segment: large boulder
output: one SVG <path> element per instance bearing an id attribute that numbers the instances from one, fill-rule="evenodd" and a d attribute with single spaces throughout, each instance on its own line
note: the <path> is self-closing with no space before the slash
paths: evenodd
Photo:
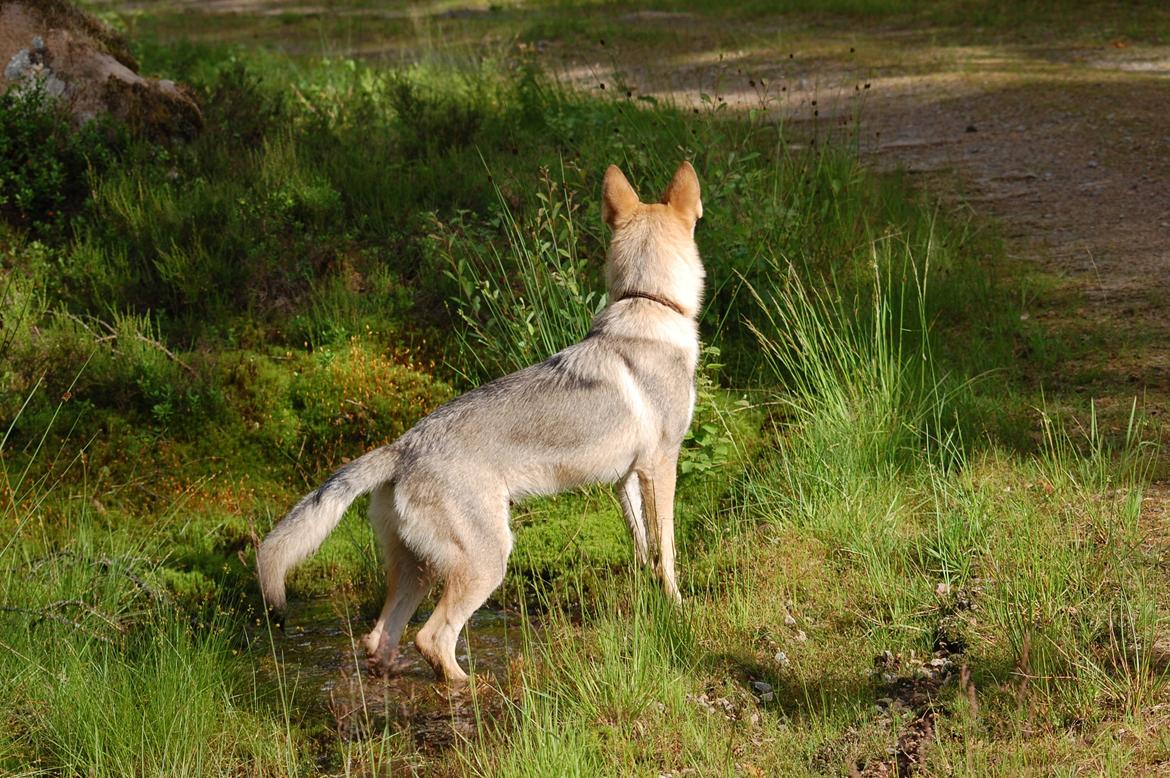
<path id="1" fill-rule="evenodd" d="M 171 81 L 142 77 L 137 73 L 138 65 L 121 36 L 109 26 L 65 0 L 0 0 L 0 61 L 4 66 L 0 81 L 0 95 L 12 90 L 39 88 L 59 100 L 80 125 L 106 112 L 139 132 L 157 138 L 194 136 L 202 126 L 202 115 L 191 91 Z"/>

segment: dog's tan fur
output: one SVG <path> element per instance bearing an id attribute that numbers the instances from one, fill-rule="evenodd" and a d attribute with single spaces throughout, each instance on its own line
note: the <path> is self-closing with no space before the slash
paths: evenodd
<path id="1" fill-rule="evenodd" d="M 610 303 L 596 318 L 586 339 L 533 366 L 480 387 L 436 410 L 393 444 L 366 454 L 338 471 L 290 512 L 266 537 L 257 556 L 262 591 L 269 607 L 283 608 L 285 572 L 318 547 L 356 496 L 371 491 L 370 520 L 382 546 L 388 581 L 387 598 L 380 617 L 364 640 L 372 668 L 389 672 L 399 667 L 398 644 L 408 620 L 437 577 L 445 582 L 443 596 L 414 642 L 438 674 L 453 682 L 467 678 L 455 659 L 455 644 L 464 623 L 502 581 L 513 540 L 508 525 L 510 503 L 530 495 L 556 493 L 590 483 L 615 483 L 638 561 L 652 565 L 669 597 L 680 600 L 675 570 L 673 507 L 678 453 L 693 412 L 695 371 L 699 347 L 696 319 L 701 305 L 704 273 L 692 235 L 702 210 L 698 178 L 689 163 L 681 164 L 659 203 L 642 203 L 620 170 L 611 165 L 603 180 L 603 218 L 613 231 L 605 268 Z"/>

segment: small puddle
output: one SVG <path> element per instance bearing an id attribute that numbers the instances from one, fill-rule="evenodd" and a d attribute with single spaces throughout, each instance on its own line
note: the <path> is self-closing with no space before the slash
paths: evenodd
<path id="1" fill-rule="evenodd" d="M 319 723 L 336 730 L 340 738 L 353 741 L 388 731 L 406 731 L 420 750 L 433 752 L 447 748 L 458 740 L 473 737 L 479 720 L 497 717 L 503 704 L 496 687 L 507 684 L 512 663 L 518 659 L 524 644 L 524 629 L 518 615 L 499 609 L 481 608 L 472 617 L 457 646 L 458 662 L 479 680 L 475 696 L 468 687 L 452 690 L 437 681 L 430 667 L 413 646 L 413 636 L 431 613 L 422 611 L 412 621 L 402 642 L 402 657 L 410 662 L 405 671 L 392 677 L 375 677 L 367 672 L 361 638 L 373 622 L 361 613 L 347 612 L 343 602 L 327 598 L 290 603 L 285 631 L 273 630 L 271 642 L 263 632 L 252 642 L 265 678 L 273 684 L 282 683 L 302 707 L 308 701 L 310 708 L 297 713 L 310 723 Z"/>

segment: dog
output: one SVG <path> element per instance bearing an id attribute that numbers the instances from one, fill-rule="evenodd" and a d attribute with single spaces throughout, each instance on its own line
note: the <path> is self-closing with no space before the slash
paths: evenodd
<path id="1" fill-rule="evenodd" d="M 440 678 L 454 684 L 468 679 L 456 660 L 456 641 L 467 620 L 502 582 L 513 541 L 509 525 L 510 505 L 528 496 L 551 494 L 594 483 L 614 483 L 639 564 L 651 565 L 668 598 L 681 603 L 675 568 L 673 509 L 678 455 L 693 415 L 699 342 L 697 323 L 705 275 L 693 234 L 703 211 L 698 178 L 690 163 L 682 162 L 658 203 L 643 203 L 619 168 L 611 165 L 604 174 L 602 216 L 612 233 L 605 268 L 609 304 L 596 316 L 586 337 L 542 362 L 478 387 L 435 410 L 393 443 L 370 452 L 341 467 L 299 503 L 266 535 L 256 556 L 264 603 L 276 612 L 285 609 L 285 572 L 316 550 L 356 498 L 370 492 L 369 518 L 381 547 L 389 589 L 378 620 L 363 640 L 371 671 L 390 674 L 406 668 L 398 645 L 409 619 L 436 580 L 445 584 L 438 605 L 415 638 L 415 645 Z"/>

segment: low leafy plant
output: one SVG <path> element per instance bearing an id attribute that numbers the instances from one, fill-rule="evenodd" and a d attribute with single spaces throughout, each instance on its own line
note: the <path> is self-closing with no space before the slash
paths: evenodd
<path id="1" fill-rule="evenodd" d="M 707 345 L 702 348 L 696 378 L 696 400 L 691 428 L 687 431 L 679 457 L 679 470 L 680 474 L 701 473 L 727 464 L 732 459 L 736 445 L 731 427 L 721 416 L 720 405 L 717 401 L 719 392 L 718 374 L 723 365 L 719 363 L 720 351 L 716 346 Z M 735 404 L 736 409 L 743 410 L 747 408 L 747 400 L 739 400 Z"/>
<path id="2" fill-rule="evenodd" d="M 419 157 L 447 153 L 467 147 L 473 143 L 484 120 L 484 109 L 474 93 L 465 96 L 449 91 L 433 91 L 406 75 L 401 75 L 389 81 L 387 99 L 394 112 L 399 144 L 403 154 L 409 157 Z"/>
<path id="3" fill-rule="evenodd" d="M 577 217 L 579 208 L 570 189 L 545 169 L 535 209 L 520 216 L 515 216 L 497 187 L 498 207 L 487 231 L 466 223 L 464 214 L 449 224 L 436 223 L 430 245 L 446 265 L 446 274 L 459 291 L 450 303 L 465 326 L 456 334 L 460 344 L 458 369 L 472 381 L 481 382 L 531 365 L 584 338 L 594 315 L 607 303 L 598 278 L 599 259 L 590 270 L 590 261 L 578 253 L 581 227 Z M 501 247 L 490 237 L 500 231 L 507 243 Z"/>
<path id="4" fill-rule="evenodd" d="M 92 121 L 74 129 L 68 116 L 59 105 L 42 87 L 36 85 L 30 88 L 13 88 L 0 97 L 0 216 L 39 233 L 58 234 L 66 222 L 67 216 L 78 211 L 90 196 L 90 176 L 107 168 L 117 156 L 123 141 L 122 134 L 112 125 L 99 121 Z"/>

